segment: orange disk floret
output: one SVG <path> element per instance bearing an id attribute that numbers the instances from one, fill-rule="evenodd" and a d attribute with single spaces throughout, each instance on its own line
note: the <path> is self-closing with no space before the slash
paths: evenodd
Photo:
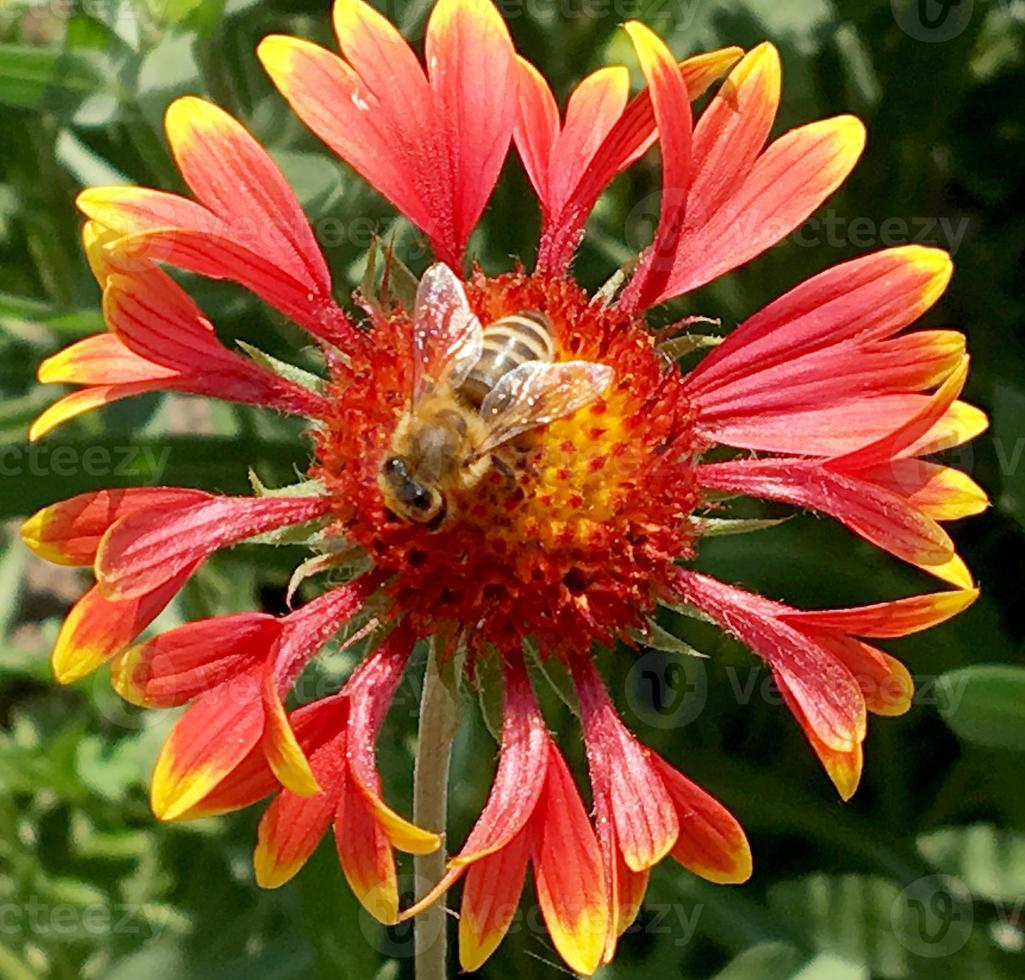
<path id="1" fill-rule="evenodd" d="M 675 559 L 692 554 L 693 529 L 689 517 L 698 500 L 692 464 L 699 450 L 678 372 L 660 356 L 642 322 L 594 302 L 571 280 L 530 277 L 516 271 L 490 280 L 477 272 L 467 285 L 467 297 L 483 324 L 526 310 L 543 312 L 552 325 L 557 360 L 586 360 L 611 366 L 616 378 L 602 399 L 521 438 L 512 454 L 511 475 L 494 468 L 477 486 L 450 500 L 448 519 L 436 530 L 401 520 L 387 510 L 377 484 L 377 471 L 398 421 L 408 404 L 411 372 L 411 323 L 406 311 L 375 318 L 373 363 L 337 371 L 330 392 L 335 411 L 318 439 L 316 474 L 331 494 L 337 533 L 364 548 L 389 580 L 388 591 L 422 635 L 465 623 L 471 646 L 487 642 L 509 650 L 530 636 L 548 653 L 587 649 L 592 640 L 608 643 L 638 622 Z"/>

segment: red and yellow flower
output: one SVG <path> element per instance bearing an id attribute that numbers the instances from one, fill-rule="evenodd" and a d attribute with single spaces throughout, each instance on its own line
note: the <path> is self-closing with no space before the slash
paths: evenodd
<path id="1" fill-rule="evenodd" d="M 942 295 L 953 269 L 945 252 L 917 246 L 888 249 L 826 270 L 751 316 L 687 372 L 644 322 L 647 311 L 747 262 L 796 229 L 849 174 L 864 146 L 864 128 L 851 116 L 820 121 L 769 140 L 780 97 L 780 61 L 773 46 L 715 51 L 680 63 L 643 24 L 626 25 L 648 87 L 631 99 L 626 67 L 603 68 L 581 81 L 562 114 L 541 73 L 516 54 L 506 27 L 489 0 L 438 0 L 426 30 L 424 64 L 391 25 L 362 0 L 337 0 L 333 14 L 341 55 L 292 37 L 267 37 L 258 54 L 280 91 L 308 126 L 415 225 L 459 278 L 471 309 L 482 322 L 533 309 L 551 321 L 556 361 L 580 359 L 608 366 L 615 378 L 599 400 L 528 434 L 528 464 L 511 479 L 496 472 L 465 496 L 437 530 L 396 518 L 384 503 L 376 475 L 409 398 L 413 313 L 403 302 L 358 295 L 362 322 L 342 308 L 305 214 L 270 157 L 235 119 L 200 98 L 179 98 L 167 112 L 167 137 L 191 197 L 136 187 L 96 187 L 81 194 L 86 252 L 101 287 L 108 332 L 82 340 L 42 363 L 40 380 L 79 385 L 36 421 L 34 439 L 79 413 L 143 391 L 172 390 L 256 404 L 310 419 L 314 458 L 309 481 L 285 493 L 236 498 L 177 488 L 98 491 L 47 507 L 24 524 L 25 542 L 45 559 L 95 568 L 96 584 L 69 614 L 53 653 L 57 679 L 70 683 L 111 660 L 113 685 L 129 701 L 152 707 L 187 706 L 163 748 L 152 780 L 153 811 L 169 821 L 229 811 L 274 794 L 259 828 L 256 880 L 271 888 L 293 876 L 331 825 L 343 869 L 359 899 L 385 923 L 401 914 L 394 850 L 425 854 L 441 843 L 383 802 L 372 745 L 415 642 L 434 635 L 443 657 L 464 648 L 470 679 L 480 657 L 497 652 L 505 674 L 501 755 L 489 802 L 440 884 L 409 915 L 462 879 L 461 963 L 473 970 L 492 953 L 510 925 L 529 864 L 552 940 L 571 968 L 587 975 L 608 959 L 640 907 L 650 869 L 667 855 L 712 882 L 743 882 L 752 870 L 747 840 L 731 813 L 626 730 L 593 665 L 592 645 L 630 644 L 658 604 L 690 606 L 737 637 L 768 663 L 786 703 L 844 799 L 857 788 L 867 712 L 893 716 L 908 709 L 913 689 L 907 669 L 865 640 L 898 637 L 935 625 L 969 605 L 978 592 L 941 523 L 983 510 L 987 498 L 966 474 L 924 458 L 976 436 L 987 420 L 959 397 L 968 371 L 963 336 L 950 330 L 905 331 Z M 817 511 L 953 588 L 860 608 L 802 611 L 713 579 L 691 565 L 722 496 L 745 495 Z M 213 551 L 287 528 L 309 528 L 315 569 L 357 568 L 350 579 L 282 618 L 252 612 L 191 623 L 138 642 L 138 638 Z M 589 214 L 607 184 L 657 143 L 664 181 L 656 233 L 622 288 L 590 297 L 569 274 Z M 161 265 L 240 284 L 308 330 L 323 357 L 325 377 L 310 385 L 221 345 L 211 322 Z M 466 271 L 466 248 L 513 144 L 541 203 L 542 230 L 535 270 Z M 593 820 L 535 702 L 523 661 L 525 642 L 566 665 L 576 689 L 592 792 Z M 287 713 L 284 704 L 304 667 L 331 638 L 363 616 L 372 651 L 340 692 Z M 691 102 L 726 76 L 693 124 Z"/>

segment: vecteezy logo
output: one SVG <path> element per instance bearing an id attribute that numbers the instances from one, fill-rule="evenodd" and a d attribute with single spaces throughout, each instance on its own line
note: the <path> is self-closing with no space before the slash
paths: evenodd
<path id="1" fill-rule="evenodd" d="M 968 24 L 972 16 L 974 0 L 891 0 L 891 6 L 898 25 L 910 36 L 918 40 L 932 43 L 946 41 L 958 36 Z"/>
<path id="2" fill-rule="evenodd" d="M 652 649 L 641 655 L 631 667 L 626 684 L 626 700 L 636 717 L 652 727 L 667 729 L 680 728 L 694 721 L 704 708 L 707 697 L 707 672 L 703 661 L 697 658 Z"/>
<path id="3" fill-rule="evenodd" d="M 925 958 L 942 958 L 957 952 L 967 943 L 973 927 L 973 908 L 971 894 L 959 879 L 944 875 L 931 875 L 912 882 L 898 895 L 891 909 L 891 923 L 895 934 L 903 946 L 914 955 Z"/>

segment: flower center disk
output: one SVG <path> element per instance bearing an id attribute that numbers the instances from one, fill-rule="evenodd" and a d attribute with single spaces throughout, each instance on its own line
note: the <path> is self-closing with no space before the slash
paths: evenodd
<path id="1" fill-rule="evenodd" d="M 615 378 L 600 400 L 530 432 L 495 453 L 499 460 L 475 486 L 448 493 L 446 520 L 436 529 L 401 519 L 388 510 L 377 482 L 381 462 L 388 457 L 396 428 L 409 408 L 413 324 L 405 309 L 372 317 L 373 352 L 362 362 L 334 369 L 330 389 L 334 412 L 318 438 L 315 474 L 327 485 L 335 518 L 333 532 L 365 549 L 385 577 L 396 608 L 408 614 L 421 634 L 465 627 L 472 648 L 486 642 L 511 650 L 529 636 L 550 653 L 586 649 L 591 641 L 609 643 L 640 622 L 673 559 L 692 554 L 693 529 L 689 517 L 698 501 L 693 468 L 699 449 L 678 371 L 660 355 L 642 322 L 598 304 L 571 280 L 531 277 L 515 271 L 492 279 L 476 273 L 466 287 L 471 306 L 484 325 L 527 310 L 541 312 L 550 323 L 556 361 L 585 360 L 612 367 Z"/>

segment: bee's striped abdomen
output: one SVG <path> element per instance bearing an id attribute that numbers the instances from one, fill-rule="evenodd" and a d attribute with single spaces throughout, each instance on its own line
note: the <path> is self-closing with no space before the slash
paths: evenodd
<path id="1" fill-rule="evenodd" d="M 504 317 L 484 327 L 483 354 L 460 389 L 460 393 L 473 405 L 479 406 L 502 377 L 519 366 L 530 361 L 551 361 L 554 353 L 550 324 L 543 314 L 531 310 Z"/>

